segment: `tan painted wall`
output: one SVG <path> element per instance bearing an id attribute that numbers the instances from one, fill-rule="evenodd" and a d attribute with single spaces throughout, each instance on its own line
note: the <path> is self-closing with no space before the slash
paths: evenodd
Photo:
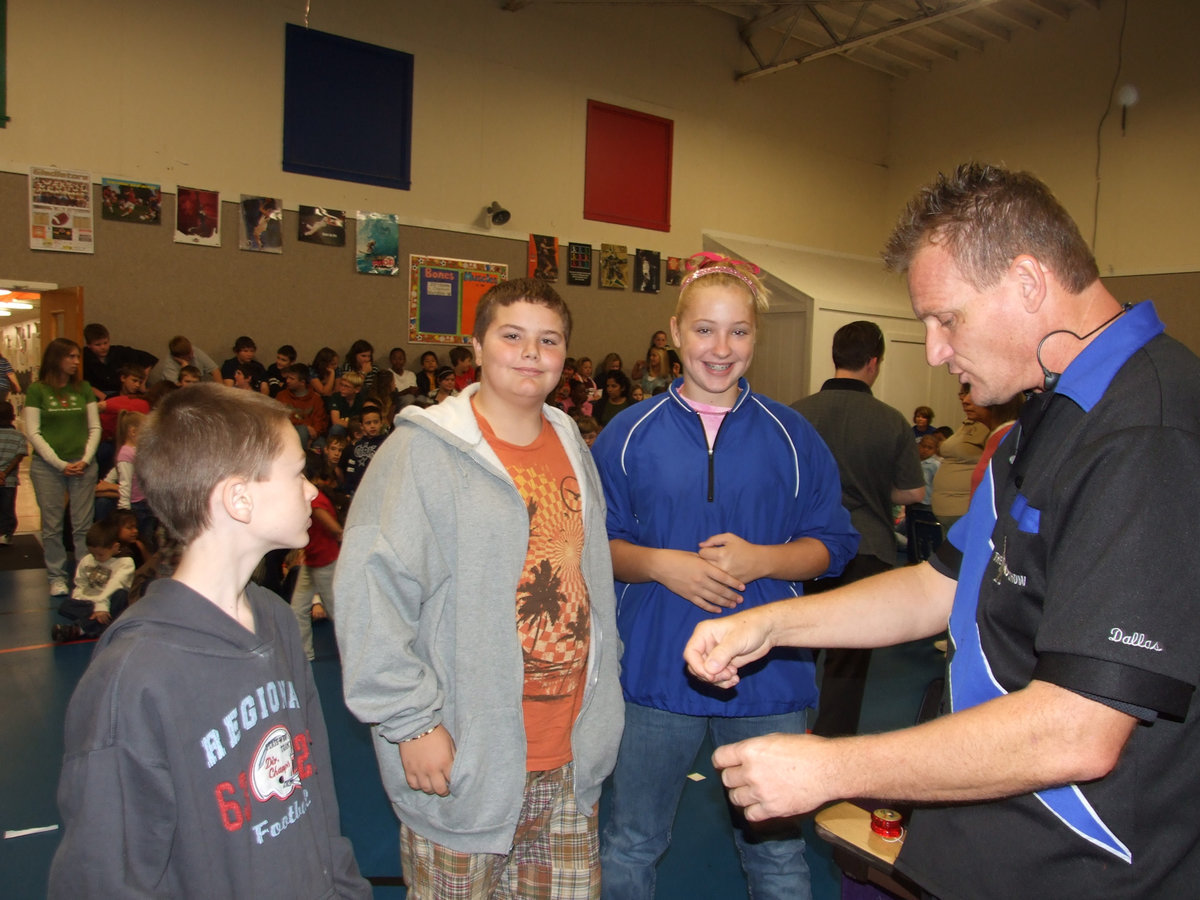
<path id="1" fill-rule="evenodd" d="M 990 42 L 981 56 L 966 52 L 959 62 L 895 85 L 889 152 L 891 208 L 899 209 L 911 194 L 937 172 L 970 158 L 1030 170 L 1051 185 L 1090 242 L 1097 220 L 1095 250 L 1103 275 L 1163 273 L 1200 270 L 1200 57 L 1200 5 L 1191 0 L 1129 0 L 1123 58 L 1117 54 L 1125 3 L 1104 2 L 1099 11 L 1080 10 L 1066 23 L 1052 23 L 1032 39 L 1020 34 L 1008 44 Z M 1114 83 L 1135 85 L 1141 101 L 1129 109 L 1125 134 L 1121 133 L 1120 108 L 1115 104 L 1100 128 Z M 1098 130 L 1100 167 L 1099 208 L 1096 216 Z"/>

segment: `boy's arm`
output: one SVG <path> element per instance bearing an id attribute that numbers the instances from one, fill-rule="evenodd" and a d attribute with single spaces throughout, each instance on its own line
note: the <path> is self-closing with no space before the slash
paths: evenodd
<path id="1" fill-rule="evenodd" d="M 19 467 L 20 463 L 27 455 L 26 449 L 22 448 L 17 451 L 10 462 L 5 468 L 0 476 L 0 482 L 5 480 Z"/>
<path id="2" fill-rule="evenodd" d="M 58 791 L 58 803 L 64 824 L 63 834 L 50 871 L 48 896 L 80 898 L 161 898 L 175 829 L 175 798 L 168 768 L 145 762 L 138 753 L 118 744 L 65 758 Z"/>
<path id="3" fill-rule="evenodd" d="M 315 507 L 312 510 L 312 517 L 334 536 L 336 540 L 340 542 L 343 537 L 343 529 L 341 525 L 337 520 L 335 516 L 331 515 L 326 509 Z"/>
<path id="4" fill-rule="evenodd" d="M 421 604 L 433 591 L 420 577 L 405 570 L 390 543 L 370 524 L 355 524 L 353 519 L 347 524 L 335 575 L 335 596 L 339 598 L 335 624 L 343 663 L 343 689 L 347 705 L 362 722 L 377 724 L 383 738 L 397 743 L 422 733 L 440 723 L 443 694 L 434 671 L 416 652 Z M 367 499 L 373 492 L 365 487 L 358 496 Z"/>
<path id="5" fill-rule="evenodd" d="M 101 662 L 98 654 L 81 680 L 66 714 L 65 751 L 57 798 L 63 824 L 62 838 L 51 868 L 48 895 L 54 898 L 161 898 L 178 817 L 172 777 L 162 753 L 161 719 L 150 702 L 123 703 L 114 695 L 115 685 L 137 680 L 132 665 L 123 672 Z"/>
<path id="6" fill-rule="evenodd" d="M 424 604 L 449 577 L 449 567 L 434 536 L 438 531 L 428 517 L 428 510 L 437 505 L 421 497 L 412 460 L 412 441 L 399 434 L 383 444 L 364 477 L 347 520 L 336 570 L 334 592 L 338 599 L 335 627 L 342 657 L 344 695 L 348 707 L 361 721 L 378 725 L 379 735 L 393 743 L 412 738 L 440 724 L 444 695 L 435 670 L 417 653 L 419 625 Z"/>

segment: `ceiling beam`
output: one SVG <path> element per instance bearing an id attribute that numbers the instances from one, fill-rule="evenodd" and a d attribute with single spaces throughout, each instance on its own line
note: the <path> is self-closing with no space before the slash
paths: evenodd
<path id="1" fill-rule="evenodd" d="M 844 55 L 857 47 L 870 45 L 882 39 L 945 20 L 957 18 L 992 5 L 999 0 L 966 0 L 968 1 L 932 14 L 919 14 L 908 20 L 874 29 L 855 38 L 843 41 L 835 41 L 832 45 L 803 53 L 783 62 L 736 74 L 737 82 L 748 81 L 831 55 Z"/>

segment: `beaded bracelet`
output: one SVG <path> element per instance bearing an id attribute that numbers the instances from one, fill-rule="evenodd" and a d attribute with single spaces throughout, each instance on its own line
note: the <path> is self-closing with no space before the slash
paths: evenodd
<path id="1" fill-rule="evenodd" d="M 429 735 L 437 729 L 438 725 L 434 725 L 425 731 L 406 739 L 402 739 L 399 743 L 404 743 L 414 741 Z"/>

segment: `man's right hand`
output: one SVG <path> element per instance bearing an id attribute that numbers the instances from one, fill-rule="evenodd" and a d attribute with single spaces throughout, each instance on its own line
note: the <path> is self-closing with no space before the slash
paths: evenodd
<path id="1" fill-rule="evenodd" d="M 684 649 L 683 655 L 690 671 L 698 678 L 724 688 L 731 688 L 739 682 L 738 668 L 763 656 L 774 646 L 771 636 L 771 626 L 767 614 L 770 604 L 729 617 L 710 619 L 698 623 Z"/>
<path id="2" fill-rule="evenodd" d="M 450 792 L 450 776 L 455 754 L 455 744 L 447 729 L 439 724 L 432 732 L 421 737 L 399 743 L 398 748 L 407 783 L 411 789 L 446 797 Z"/>

